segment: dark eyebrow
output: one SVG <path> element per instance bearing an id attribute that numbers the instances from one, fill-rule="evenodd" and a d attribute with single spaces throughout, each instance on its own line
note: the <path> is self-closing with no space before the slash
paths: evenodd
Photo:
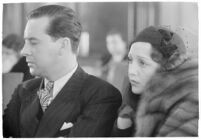
<path id="1" fill-rule="evenodd" d="M 149 61 L 153 60 L 142 56 L 136 56 L 139 58 L 147 62 L 151 62 Z"/>
<path id="2" fill-rule="evenodd" d="M 40 40 L 34 37 L 32 37 L 28 38 L 30 37 L 25 37 L 24 40 L 30 40 L 28 41 L 38 40 L 36 41 Z"/>

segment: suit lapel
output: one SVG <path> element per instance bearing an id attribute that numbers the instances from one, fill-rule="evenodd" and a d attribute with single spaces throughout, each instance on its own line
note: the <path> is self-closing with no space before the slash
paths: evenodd
<path id="1" fill-rule="evenodd" d="M 36 129 L 38 125 L 39 121 L 37 117 L 38 111 L 39 113 L 40 106 L 40 102 L 38 96 L 37 97 L 37 92 L 39 88 L 40 84 L 42 80 L 43 79 L 39 79 L 39 82 L 38 80 L 35 82 L 36 84 L 30 88 L 27 89 L 26 88 L 24 94 L 25 92 L 27 96 L 25 96 L 22 107 L 25 107 L 22 113 L 21 114 L 21 121 L 23 130 L 23 134 L 25 137 L 30 136 L 30 137 L 34 136 Z"/>
<path id="2" fill-rule="evenodd" d="M 78 100 L 80 91 L 83 85 L 85 79 L 87 75 L 79 66 L 73 75 L 65 85 L 52 102 L 45 112 L 41 120 L 36 133 L 35 137 L 53 137 L 57 132 L 65 121 L 65 120 L 69 118 L 76 106 L 77 105 L 75 101 Z"/>

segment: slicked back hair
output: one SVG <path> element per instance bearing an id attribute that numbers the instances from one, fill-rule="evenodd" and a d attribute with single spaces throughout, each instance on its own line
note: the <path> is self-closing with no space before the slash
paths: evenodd
<path id="1" fill-rule="evenodd" d="M 50 18 L 50 22 L 49 25 L 46 30 L 47 34 L 51 36 L 54 40 L 58 39 L 62 37 L 66 37 L 70 38 L 72 48 L 73 52 L 77 52 L 78 47 L 80 39 L 82 28 L 80 21 L 74 11 L 71 9 L 70 8 L 59 5 L 47 5 L 38 8 L 30 12 L 27 17 L 28 20 L 36 18 L 45 17 L 46 17 Z"/>

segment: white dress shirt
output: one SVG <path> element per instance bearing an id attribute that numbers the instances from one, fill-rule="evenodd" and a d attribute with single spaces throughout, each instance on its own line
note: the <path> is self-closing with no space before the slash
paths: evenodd
<path id="1" fill-rule="evenodd" d="M 55 81 L 54 80 L 53 91 L 53 96 L 51 100 L 52 101 L 57 95 L 64 86 L 69 80 L 72 76 L 76 70 L 78 66 L 77 64 L 74 69 L 70 72 L 65 75 L 59 79 Z M 44 81 L 45 86 L 47 84 L 48 82 L 48 81 L 46 78 Z"/>

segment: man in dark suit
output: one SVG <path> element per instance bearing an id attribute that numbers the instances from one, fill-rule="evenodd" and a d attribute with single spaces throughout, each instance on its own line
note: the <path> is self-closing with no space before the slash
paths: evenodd
<path id="1" fill-rule="evenodd" d="M 117 111 L 122 101 L 121 96 L 118 90 L 109 84 L 99 79 L 84 72 L 77 62 L 76 56 L 81 32 L 81 25 L 73 10 L 62 6 L 54 5 L 47 5 L 32 11 L 28 16 L 28 20 L 24 34 L 25 44 L 21 54 L 26 57 L 26 58 L 31 74 L 39 77 L 41 77 L 24 82 L 17 87 L 7 108 L 4 113 L 3 120 L 3 133 L 4 137 L 88 137 L 102 137 L 109 136 L 114 122 L 117 115 Z"/>

